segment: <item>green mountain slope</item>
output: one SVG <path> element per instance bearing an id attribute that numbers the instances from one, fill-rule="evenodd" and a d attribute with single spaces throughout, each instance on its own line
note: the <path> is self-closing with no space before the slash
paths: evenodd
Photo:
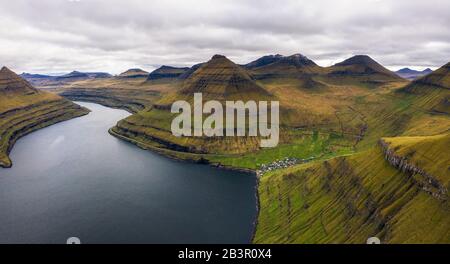
<path id="1" fill-rule="evenodd" d="M 403 171 L 393 166 L 385 159 L 385 155 L 381 147 L 377 146 L 366 151 L 346 157 L 339 157 L 326 161 L 306 164 L 264 175 L 261 179 L 259 188 L 260 206 L 256 236 L 253 242 L 260 243 L 365 243 L 368 237 L 377 236 L 384 243 L 450 243 L 450 209 L 448 200 L 443 200 L 430 194 L 411 173 Z"/>
<path id="2" fill-rule="evenodd" d="M 450 162 L 448 151 L 450 144 L 450 115 L 445 111 L 436 111 L 436 104 L 448 99 L 449 93 L 446 82 L 449 76 L 448 64 L 434 72 L 399 89 L 390 89 L 377 92 L 365 97 L 361 104 L 355 103 L 352 108 L 362 114 L 366 127 L 363 137 L 356 146 L 355 154 L 319 160 L 289 168 L 267 173 L 262 176 L 259 187 L 260 207 L 257 230 L 254 242 L 261 243 L 364 243 L 368 237 L 377 236 L 385 243 L 449 243 L 450 231 L 450 210 L 448 197 Z"/>
<path id="3" fill-rule="evenodd" d="M 202 93 L 204 101 L 213 99 L 223 102 L 227 100 L 253 100 L 258 101 L 275 99 L 275 97 L 254 82 L 245 70 L 221 55 L 214 55 L 211 60 L 202 65 L 185 80 L 177 90 L 164 96 L 150 110 L 142 111 L 119 122 L 111 131 L 115 135 L 121 136 L 140 143 L 141 146 L 145 146 L 179 158 L 198 159 L 203 158 L 202 154 L 233 154 L 259 150 L 260 141 L 258 137 L 245 136 L 241 137 L 175 137 L 171 131 L 171 121 L 177 115 L 170 113 L 171 104 L 178 100 L 184 100 L 192 104 L 194 93 Z"/>
<path id="4" fill-rule="evenodd" d="M 357 84 L 366 86 L 371 88 L 391 82 L 401 82 L 405 80 L 393 72 L 387 69 L 371 58 L 366 55 L 357 55 L 334 65 L 330 67 L 326 68 L 326 74 L 323 78 L 326 82 L 341 85 L 352 85 Z"/>

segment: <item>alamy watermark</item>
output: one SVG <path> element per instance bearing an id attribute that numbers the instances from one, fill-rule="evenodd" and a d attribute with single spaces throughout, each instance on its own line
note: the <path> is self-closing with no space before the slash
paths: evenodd
<path id="1" fill-rule="evenodd" d="M 172 134 L 178 137 L 183 136 L 193 136 L 200 137 L 205 136 L 209 137 L 236 136 L 262 136 L 260 147 L 274 147 L 278 145 L 279 139 L 279 101 L 270 101 L 270 121 L 268 119 L 269 106 L 267 101 L 260 101 L 257 103 L 252 100 L 246 102 L 240 101 L 225 101 L 225 115 L 223 105 L 219 101 L 213 100 L 208 101 L 203 104 L 202 93 L 194 93 L 193 114 L 191 110 L 191 105 L 186 101 L 181 100 L 173 103 L 171 109 L 171 113 L 181 113 L 173 119 L 171 125 Z M 203 120 L 204 114 L 209 115 Z"/>

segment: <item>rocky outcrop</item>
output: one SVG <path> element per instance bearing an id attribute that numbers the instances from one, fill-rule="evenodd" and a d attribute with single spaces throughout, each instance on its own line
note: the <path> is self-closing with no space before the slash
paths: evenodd
<path id="1" fill-rule="evenodd" d="M 395 151 L 391 149 L 388 143 L 381 138 L 378 143 L 382 149 L 384 156 L 385 160 L 390 164 L 397 169 L 412 177 L 416 184 L 420 187 L 420 189 L 440 200 L 446 201 L 448 198 L 448 191 L 446 187 L 442 184 L 434 177 L 430 174 L 410 161 L 409 162 L 408 158 L 396 155 Z M 420 175 L 422 178 L 415 178 L 411 176 Z"/>

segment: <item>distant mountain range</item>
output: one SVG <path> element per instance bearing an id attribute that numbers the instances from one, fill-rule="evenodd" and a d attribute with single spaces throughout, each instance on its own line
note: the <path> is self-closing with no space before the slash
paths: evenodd
<path id="1" fill-rule="evenodd" d="M 417 78 L 428 74 L 432 72 L 433 71 L 429 68 L 426 69 L 422 71 L 413 70 L 409 68 L 403 68 L 399 70 L 395 72 L 395 73 L 401 77 L 406 79 L 411 80 L 417 79 Z"/>
<path id="2" fill-rule="evenodd" d="M 301 54 L 298 53 L 288 56 L 277 54 L 263 56 L 251 62 L 239 66 L 246 70 L 251 78 L 257 80 L 266 81 L 286 79 L 294 80 L 301 87 L 310 88 L 323 86 L 322 82 L 340 85 L 345 84 L 352 85 L 356 83 L 371 86 L 383 83 L 401 81 L 404 79 L 412 80 L 432 72 L 430 68 L 423 71 L 418 71 L 406 68 L 393 72 L 384 67 L 369 56 L 365 55 L 357 55 L 328 67 L 322 67 L 318 65 L 312 60 Z M 138 68 L 132 68 L 114 77 L 121 79 L 127 79 L 132 78 L 137 79 L 141 78 L 149 82 L 171 82 L 175 80 L 184 81 L 205 63 L 200 63 L 190 67 L 177 67 L 164 65 L 150 73 Z M 57 76 L 49 75 L 25 73 L 19 75 L 34 85 L 39 87 L 49 85 L 57 85 L 65 83 L 91 79 L 114 78 L 111 74 L 104 72 L 86 72 L 74 71 L 67 74 Z"/>
<path id="3" fill-rule="evenodd" d="M 62 75 L 55 76 L 51 75 L 36 74 L 26 73 L 25 72 L 19 75 L 21 77 L 25 79 L 35 86 L 39 86 L 46 85 L 51 83 L 56 84 L 63 82 L 71 82 L 90 79 L 109 78 L 114 77 L 110 74 L 105 72 L 88 72 L 72 71 L 72 72 Z"/>

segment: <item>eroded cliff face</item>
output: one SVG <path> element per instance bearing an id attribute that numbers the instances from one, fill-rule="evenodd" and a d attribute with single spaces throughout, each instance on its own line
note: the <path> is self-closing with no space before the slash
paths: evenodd
<path id="1" fill-rule="evenodd" d="M 394 167 L 399 170 L 410 176 L 421 189 L 436 198 L 444 201 L 448 199 L 448 191 L 446 187 L 441 183 L 432 175 L 408 160 L 408 158 L 397 155 L 387 142 L 382 139 L 380 139 L 378 143 L 382 149 L 384 156 L 385 160 Z"/>

